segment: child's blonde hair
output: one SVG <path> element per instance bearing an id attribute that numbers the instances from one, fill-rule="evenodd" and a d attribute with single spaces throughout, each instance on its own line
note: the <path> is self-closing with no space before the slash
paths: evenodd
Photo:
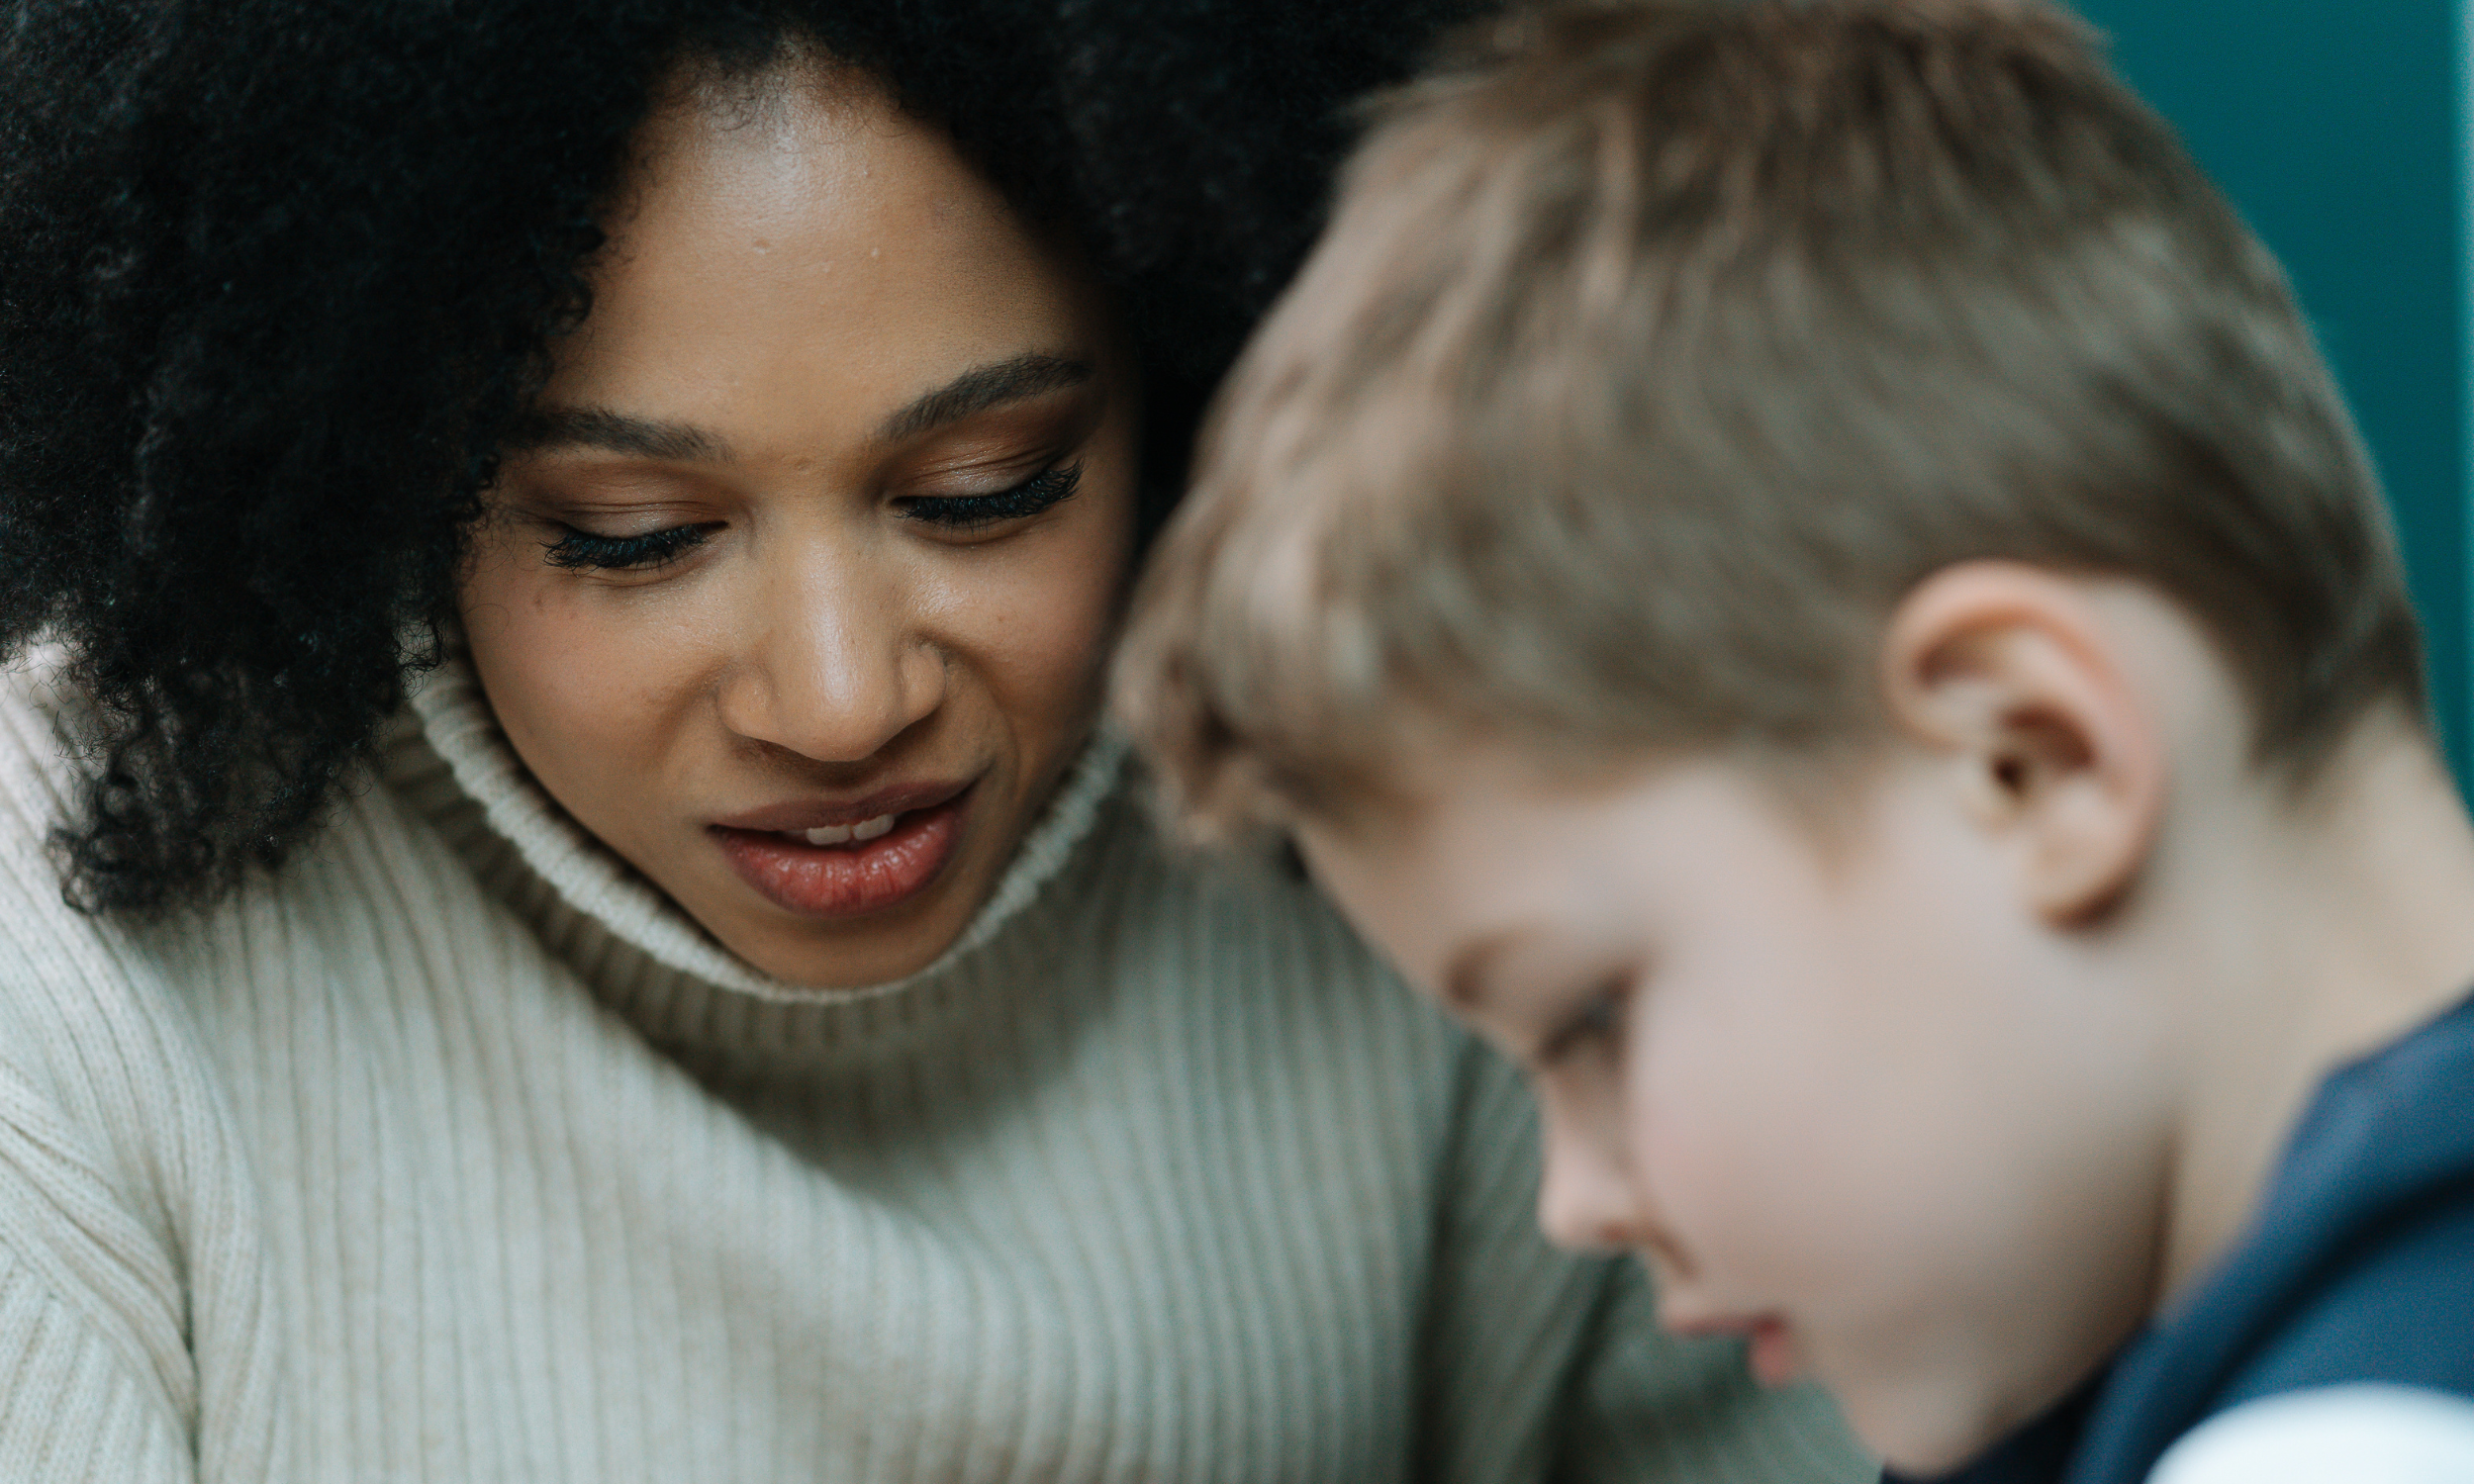
<path id="1" fill-rule="evenodd" d="M 1230 380 L 1204 443 L 1197 488 L 1159 545 L 1118 666 L 1116 708 L 1154 757 L 1177 814 L 1204 833 L 1285 811 L 1333 812 L 1382 796 L 1387 764 L 1415 729 L 1441 723 L 1553 750 L 1729 749 L 1805 759 L 1873 734 L 1875 640 L 1896 599 L 1939 566 L 1988 556 L 2136 578 L 2178 600 L 2216 639 L 2252 704 L 2257 757 L 2299 779 L 2376 702 L 2423 706 L 2418 635 L 2366 457 L 2274 264 L 2155 117 L 2111 76 L 2081 25 L 2044 6 L 2000 0 L 1628 0 L 1532 8 L 1473 35 L 1441 68 L 1380 103 L 1325 240 Z"/>

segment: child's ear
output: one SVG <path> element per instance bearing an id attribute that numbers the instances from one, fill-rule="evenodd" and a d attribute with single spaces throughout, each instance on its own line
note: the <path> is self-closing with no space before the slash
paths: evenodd
<path id="1" fill-rule="evenodd" d="M 2160 728 L 2080 583 L 2036 567 L 2004 561 L 1972 561 L 1940 570 L 1913 589 L 1893 611 L 1882 650 L 1884 696 L 1893 724 L 1912 741 L 1947 759 L 1970 816 L 2000 839 L 2015 860 L 2030 906 L 2055 925 L 2087 921 L 2117 901 L 2147 856 L 2164 800 L 2167 763 Z"/>

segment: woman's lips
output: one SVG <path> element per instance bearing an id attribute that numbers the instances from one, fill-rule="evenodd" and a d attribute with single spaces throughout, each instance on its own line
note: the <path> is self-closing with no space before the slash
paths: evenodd
<path id="1" fill-rule="evenodd" d="M 857 916 L 888 909 L 917 894 L 937 877 L 953 851 L 970 794 L 967 790 L 926 807 L 891 813 L 891 827 L 878 833 L 849 826 L 815 826 L 815 834 L 829 840 L 849 829 L 852 837 L 842 844 L 811 844 L 808 829 L 768 830 L 716 824 L 711 827 L 726 861 L 755 890 L 780 907 L 803 916 L 832 918 Z M 874 827 L 884 816 L 858 822 Z"/>

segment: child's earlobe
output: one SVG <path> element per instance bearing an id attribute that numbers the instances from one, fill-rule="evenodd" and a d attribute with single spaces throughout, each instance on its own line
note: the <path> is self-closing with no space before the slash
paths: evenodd
<path id="1" fill-rule="evenodd" d="M 2162 806 L 2165 763 L 2161 735 L 2081 581 L 2013 562 L 1979 561 L 1949 567 L 1920 583 L 1898 605 L 1885 629 L 1881 659 L 1882 694 L 1891 721 L 1903 737 L 1947 762 L 1969 816 L 1999 841 L 2031 908 L 2057 925 L 2091 920 L 2118 900 L 2145 859 Z"/>

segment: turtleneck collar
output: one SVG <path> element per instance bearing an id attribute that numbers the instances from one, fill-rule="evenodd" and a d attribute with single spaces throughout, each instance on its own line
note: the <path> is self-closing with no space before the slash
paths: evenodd
<path id="1" fill-rule="evenodd" d="M 511 748 L 466 658 L 452 652 L 444 665 L 417 679 L 409 704 L 422 738 L 444 764 L 461 793 L 480 807 L 489 830 L 512 846 L 523 864 L 567 905 L 617 939 L 670 970 L 720 989 L 780 1004 L 844 1004 L 890 996 L 932 979 L 988 942 L 1030 904 L 1089 835 L 1122 769 L 1124 746 L 1104 733 L 1089 744 L 1027 835 L 992 894 L 960 936 L 929 966 L 900 980 L 862 987 L 820 988 L 791 983 L 762 973 L 731 954 L 648 881 L 582 827 L 545 792 Z"/>

